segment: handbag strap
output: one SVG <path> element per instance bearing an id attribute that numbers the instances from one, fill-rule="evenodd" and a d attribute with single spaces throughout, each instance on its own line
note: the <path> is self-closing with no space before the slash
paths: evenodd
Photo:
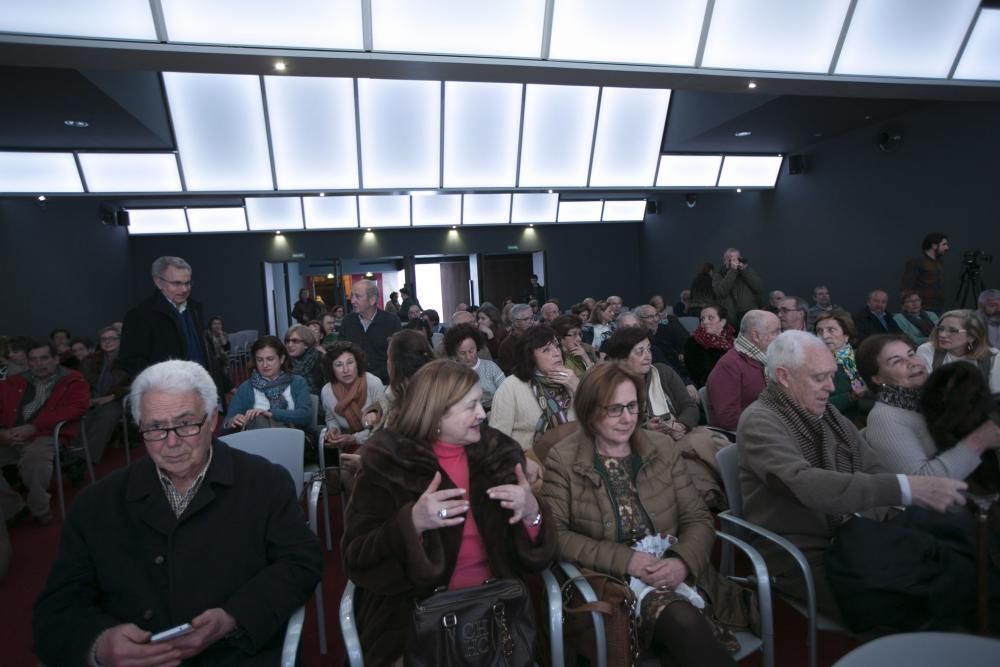
<path id="1" fill-rule="evenodd" d="M 636 616 L 637 608 L 637 599 L 631 588 L 621 580 L 608 574 L 596 572 L 590 572 L 569 579 L 561 585 L 564 615 L 571 615 L 595 612 L 611 617 L 615 610 L 610 602 L 603 600 L 581 604 L 574 607 L 569 607 L 568 602 L 571 591 L 571 586 L 578 580 L 586 581 L 593 578 L 602 578 L 609 582 L 617 584 L 626 592 L 623 601 L 624 612 L 627 614 L 628 622 L 629 648 L 630 659 L 628 667 L 637 667 L 640 663 L 640 646 Z"/>

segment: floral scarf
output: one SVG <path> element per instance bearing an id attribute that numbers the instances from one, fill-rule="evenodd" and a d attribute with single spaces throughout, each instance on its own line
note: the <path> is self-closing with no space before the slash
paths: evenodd
<path id="1" fill-rule="evenodd" d="M 536 371 L 530 383 L 534 395 L 543 412 L 535 428 L 535 438 L 539 437 L 550 428 L 565 423 L 569 421 L 568 413 L 572 401 L 572 397 L 567 389 L 561 385 L 548 381 L 541 371 Z"/>
<path id="2" fill-rule="evenodd" d="M 849 343 L 845 343 L 840 349 L 833 353 L 839 366 L 843 369 L 849 380 L 853 389 L 859 391 L 864 388 L 864 383 L 857 369 L 855 358 L 855 352 Z"/>
<path id="3" fill-rule="evenodd" d="M 920 401 L 922 392 L 920 388 L 911 389 L 890 385 L 881 385 L 878 389 L 877 400 L 887 405 L 919 413 L 922 412 Z"/>
<path id="4" fill-rule="evenodd" d="M 727 323 L 720 335 L 711 334 L 700 325 L 693 332 L 692 337 L 704 348 L 709 350 L 716 349 L 726 351 L 732 348 L 734 343 L 734 329 Z"/>
<path id="5" fill-rule="evenodd" d="M 288 402 L 284 396 L 284 392 L 288 387 L 292 380 L 292 375 L 287 372 L 282 372 L 273 379 L 269 381 L 262 377 L 257 369 L 254 370 L 249 380 L 253 388 L 263 393 L 266 397 L 272 410 L 277 409 L 288 409 Z"/>

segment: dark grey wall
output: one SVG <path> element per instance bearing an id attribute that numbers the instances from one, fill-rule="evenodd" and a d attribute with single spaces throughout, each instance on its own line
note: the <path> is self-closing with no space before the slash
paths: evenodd
<path id="1" fill-rule="evenodd" d="M 0 200 L 0 268 L 3 288 L 0 292 L 0 335 L 27 335 L 44 338 L 55 327 L 69 328 L 73 334 L 94 338 L 99 328 L 121 318 L 130 299 L 128 237 L 125 229 L 102 225 L 98 218 L 99 203 L 95 200 L 68 200 L 50 199 L 42 208 L 33 200 Z"/>
<path id="2" fill-rule="evenodd" d="M 132 237 L 131 242 L 131 278 L 139 288 L 133 296 L 137 298 L 153 287 L 149 278 L 150 263 L 164 253 L 183 257 L 194 267 L 194 296 L 205 305 L 206 312 L 223 316 L 228 330 L 266 327 L 262 262 L 314 261 L 335 258 L 374 258 L 409 255 L 533 252 L 543 249 L 546 253 L 547 292 L 567 306 L 589 295 L 599 297 L 618 292 L 629 303 L 640 299 L 640 266 L 636 260 L 642 229 L 641 224 L 538 226 L 532 229 L 521 226 L 466 228 L 452 234 L 446 229 L 377 230 L 369 237 L 359 231 L 287 233 L 279 237 L 272 234 L 235 234 Z M 292 258 L 292 253 L 305 253 L 302 259 Z"/>
<path id="3" fill-rule="evenodd" d="M 946 291 L 949 305 L 957 290 L 963 251 L 978 249 L 1000 255 L 1000 182 L 997 177 L 1000 154 L 1000 105 L 940 102 L 916 110 L 898 119 L 904 130 L 904 141 L 896 153 L 881 153 L 875 139 L 882 126 L 870 127 L 818 144 L 807 155 L 809 172 L 792 177 L 784 170 L 774 191 L 736 193 L 732 191 L 700 192 L 696 208 L 688 208 L 680 191 L 661 198 L 659 215 L 647 216 L 641 245 L 643 294 L 665 292 L 675 301 L 678 291 L 688 286 L 704 260 L 718 265 L 727 246 L 737 246 L 763 276 L 768 289 L 779 289 L 811 299 L 813 285 L 827 283 L 837 303 L 852 310 L 862 305 L 867 291 L 879 286 L 890 292 L 890 307 L 897 311 L 899 279 L 905 259 L 919 255 L 921 239 L 930 230 L 949 234 L 952 249 L 946 258 Z M 1000 287 L 1000 256 L 994 264 L 983 264 L 986 287 Z"/>

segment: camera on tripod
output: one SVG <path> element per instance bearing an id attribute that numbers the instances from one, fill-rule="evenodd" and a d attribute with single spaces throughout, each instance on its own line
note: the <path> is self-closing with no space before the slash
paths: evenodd
<path id="1" fill-rule="evenodd" d="M 992 255 L 988 255 L 984 250 L 974 250 L 972 251 L 966 251 L 963 256 L 964 263 L 969 266 L 977 266 L 979 262 L 991 263 L 993 259 Z"/>

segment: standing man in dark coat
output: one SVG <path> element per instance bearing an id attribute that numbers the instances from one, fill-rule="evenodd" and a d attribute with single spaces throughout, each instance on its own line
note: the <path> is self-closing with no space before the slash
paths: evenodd
<path id="1" fill-rule="evenodd" d="M 943 257 L 949 249 L 948 237 L 940 233 L 929 233 L 922 241 L 922 254 L 919 258 L 908 260 L 905 265 L 900 285 L 900 291 L 915 291 L 920 294 L 924 309 L 940 314 L 945 310 Z"/>
<path id="2" fill-rule="evenodd" d="M 341 327 L 341 338 L 358 344 L 364 350 L 367 361 L 367 370 L 381 379 L 383 383 L 388 383 L 387 358 L 388 338 L 402 328 L 399 318 L 378 309 L 379 299 L 379 290 L 376 282 L 365 280 L 354 282 L 351 289 L 352 312 L 344 317 Z"/>
<path id="3" fill-rule="evenodd" d="M 180 257 L 162 256 L 152 263 L 152 276 L 156 290 L 151 296 L 127 312 L 124 322 L 119 358 L 121 365 L 130 376 L 134 377 L 153 364 L 170 359 L 180 359 L 194 361 L 206 368 L 215 378 L 214 355 L 210 353 L 204 334 L 206 328 L 201 304 L 190 297 L 192 286 L 192 270 L 190 265 Z"/>

